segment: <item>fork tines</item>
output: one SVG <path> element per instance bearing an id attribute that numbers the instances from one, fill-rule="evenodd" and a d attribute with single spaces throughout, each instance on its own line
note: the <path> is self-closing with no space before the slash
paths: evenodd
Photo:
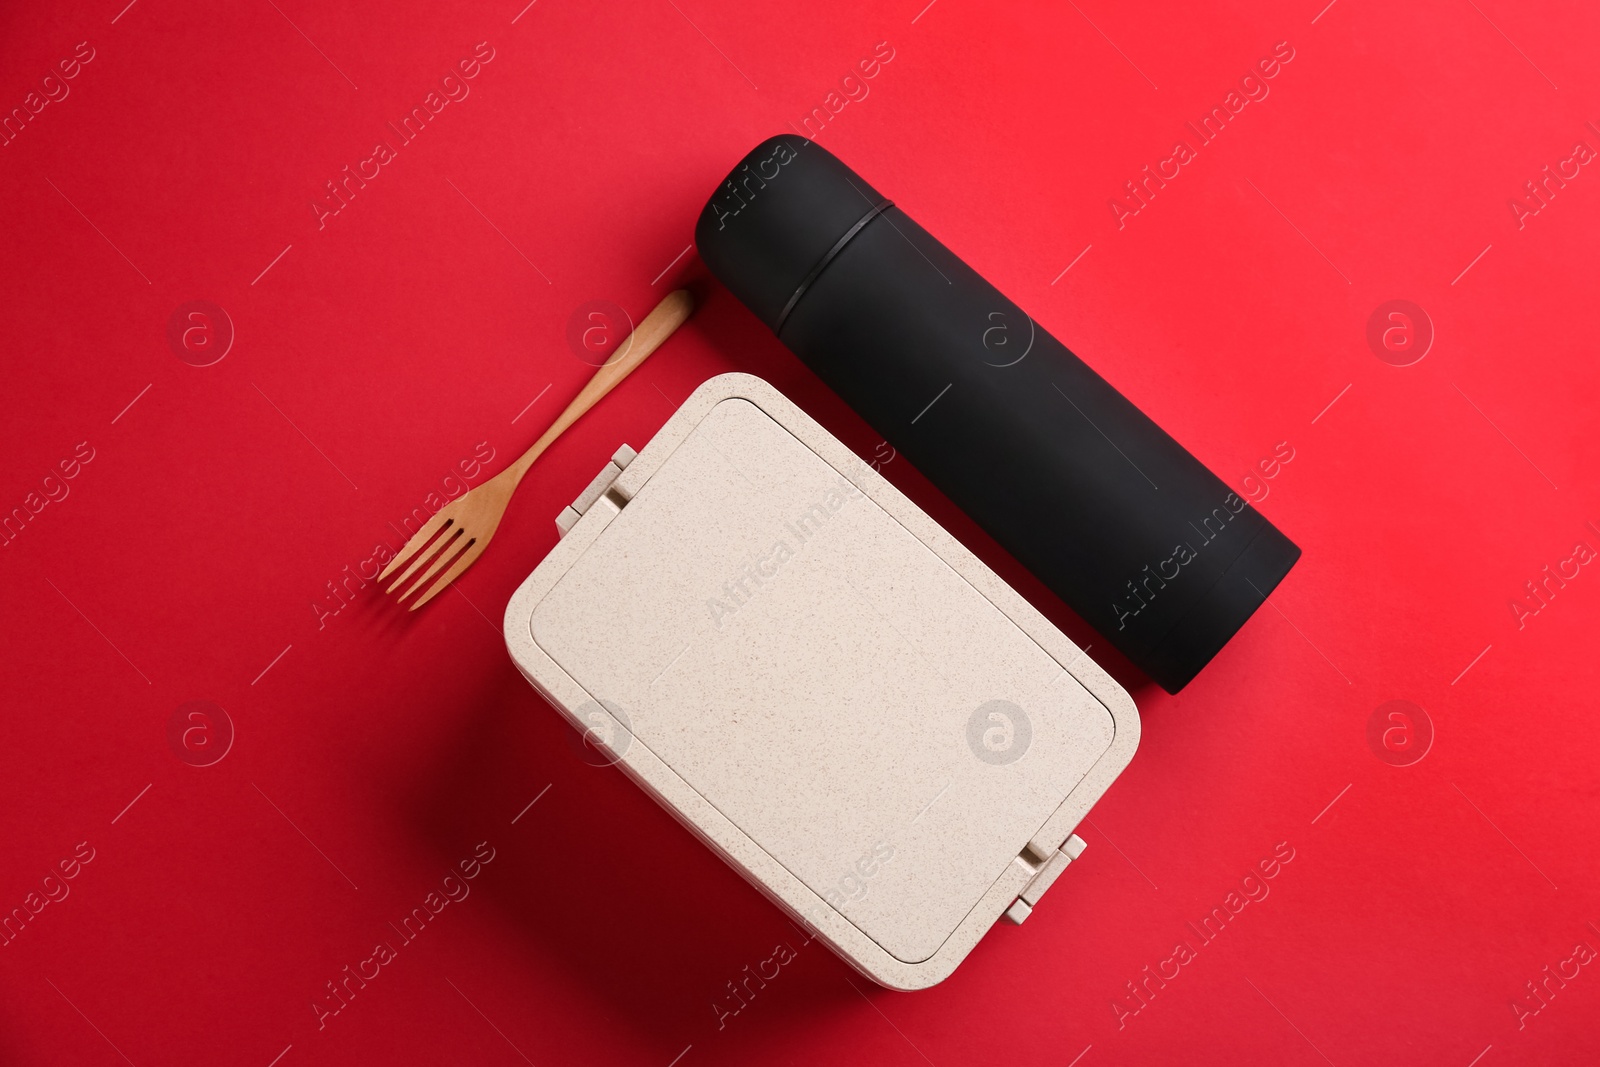
<path id="1" fill-rule="evenodd" d="M 435 516 L 410 540 L 377 577 L 380 584 L 404 564 L 404 569 L 384 590 L 402 602 L 415 597 L 409 607 L 414 610 L 448 585 L 469 561 L 465 558 L 476 542 L 454 518 L 444 518 L 442 514 Z M 435 583 L 433 579 L 453 562 L 459 566 Z"/>

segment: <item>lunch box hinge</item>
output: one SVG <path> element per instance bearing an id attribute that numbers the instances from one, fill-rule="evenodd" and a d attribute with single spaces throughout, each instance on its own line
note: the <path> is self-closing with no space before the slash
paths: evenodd
<path id="1" fill-rule="evenodd" d="M 637 455 L 635 450 L 624 443 L 573 503 L 562 510 L 555 519 L 559 537 L 565 537 L 582 516 L 598 501 L 604 498 L 611 507 L 619 512 L 629 499 L 613 489 L 615 480 Z"/>

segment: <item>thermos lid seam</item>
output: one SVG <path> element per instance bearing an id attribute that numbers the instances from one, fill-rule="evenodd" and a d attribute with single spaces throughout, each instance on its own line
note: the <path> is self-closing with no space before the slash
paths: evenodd
<path id="1" fill-rule="evenodd" d="M 786 303 L 773 326 L 774 334 L 780 334 L 787 319 L 807 290 L 850 241 L 871 221 L 893 205 L 891 201 L 883 198 L 842 235 L 799 284 Z"/>

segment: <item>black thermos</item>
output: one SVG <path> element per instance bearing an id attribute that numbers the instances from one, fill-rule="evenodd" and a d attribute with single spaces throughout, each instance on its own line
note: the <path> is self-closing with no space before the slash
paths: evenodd
<path id="1" fill-rule="evenodd" d="M 1091 625 L 1167 691 L 1176 693 L 1219 651 L 1296 562 L 1301 550 L 1150 419 L 977 273 L 823 147 L 787 133 L 763 142 L 736 167 L 706 205 L 694 234 L 701 257 L 716 276 L 896 449 Z"/>

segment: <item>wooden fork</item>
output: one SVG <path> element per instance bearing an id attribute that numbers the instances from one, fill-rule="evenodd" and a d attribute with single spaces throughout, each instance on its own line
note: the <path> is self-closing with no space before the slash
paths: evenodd
<path id="1" fill-rule="evenodd" d="M 402 602 L 410 598 L 409 610 L 416 610 L 448 586 L 482 554 L 497 528 L 513 494 L 528 469 L 558 437 L 638 366 L 691 315 L 694 300 L 685 289 L 669 293 L 638 325 L 538 441 L 504 471 L 449 503 L 416 533 L 377 577 L 380 584 L 404 565 L 404 569 L 386 590 Z"/>

